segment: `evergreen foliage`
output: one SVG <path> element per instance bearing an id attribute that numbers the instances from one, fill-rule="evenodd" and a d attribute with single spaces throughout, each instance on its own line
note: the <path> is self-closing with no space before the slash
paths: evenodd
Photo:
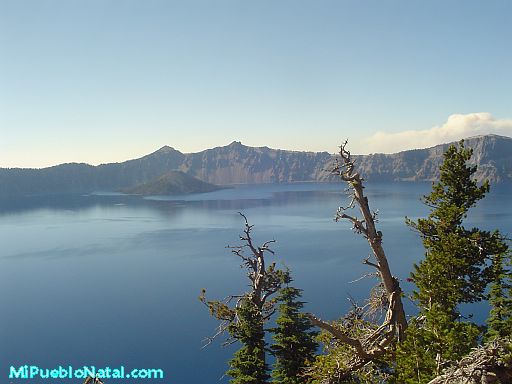
<path id="1" fill-rule="evenodd" d="M 480 186 L 471 178 L 477 167 L 466 164 L 472 153 L 472 149 L 466 149 L 461 141 L 458 147 L 450 146 L 444 156 L 444 161 L 440 170 L 440 181 L 433 185 L 432 192 L 424 198 L 424 203 L 432 209 L 427 218 L 416 221 L 407 220 L 407 224 L 416 230 L 422 238 L 426 251 L 425 259 L 415 266 L 411 275 L 418 289 L 413 293 L 421 309 L 428 309 L 436 303 L 456 316 L 457 304 L 478 301 L 485 297 L 484 292 L 491 276 L 491 270 L 486 264 L 495 252 L 490 234 L 475 228 L 468 230 L 461 224 L 467 215 L 468 210 L 490 190 L 487 182 Z"/>
<path id="2" fill-rule="evenodd" d="M 272 329 L 273 335 L 274 343 L 271 347 L 272 352 L 276 359 L 275 365 L 272 373 L 273 383 L 286 384 L 297 384 L 310 382 L 308 378 L 305 374 L 305 368 L 314 360 L 316 351 L 318 346 L 315 340 L 317 333 L 311 330 L 312 326 L 308 318 L 301 313 L 304 303 L 300 299 L 302 290 L 287 286 L 281 289 L 277 298 L 279 315 L 276 321 L 277 327 Z"/>
<path id="3" fill-rule="evenodd" d="M 446 365 L 461 358 L 477 345 L 482 332 L 476 325 L 463 319 L 460 313 L 460 304 L 480 301 L 486 298 L 486 289 L 493 279 L 494 274 L 492 260 L 508 248 L 498 231 L 492 233 L 475 228 L 466 229 L 463 224 L 469 210 L 489 192 L 489 185 L 486 181 L 481 187 L 472 178 L 477 166 L 468 165 L 473 150 L 465 148 L 462 140 L 458 147 L 451 145 L 444 155 L 444 161 L 440 169 L 440 181 L 434 185 L 430 194 L 424 197 L 425 204 L 431 208 L 429 216 L 416 222 L 407 219 L 407 224 L 417 231 L 422 238 L 426 252 L 425 257 L 414 269 L 411 276 L 417 288 L 412 294 L 419 307 L 419 315 L 410 325 L 405 342 L 399 345 L 397 356 L 397 373 L 399 382 L 410 383 L 426 383 L 433 377 L 439 374 Z"/>
<path id="4" fill-rule="evenodd" d="M 409 384 L 418 383 L 428 383 L 435 376 L 439 374 L 449 364 L 458 360 L 476 346 L 481 332 L 480 328 L 471 322 L 454 321 L 452 315 L 435 303 L 428 312 L 412 320 L 409 324 L 406 339 L 398 345 L 396 357 L 396 374 L 397 382 Z"/>
<path id="5" fill-rule="evenodd" d="M 236 311 L 238 319 L 236 323 L 231 323 L 228 328 L 230 335 L 241 343 L 242 347 L 236 352 L 232 360 L 229 362 L 230 368 L 226 373 L 233 378 L 229 383 L 236 384 L 261 384 L 266 383 L 269 378 L 268 369 L 265 358 L 265 344 L 264 319 L 262 313 L 254 303 L 248 294 L 246 297 L 242 298 Z"/>
<path id="6" fill-rule="evenodd" d="M 510 271 L 507 267 L 510 267 L 510 252 L 505 252 L 496 254 L 493 260 L 493 280 L 490 291 L 489 300 L 491 307 L 489 317 L 487 321 L 488 330 L 485 338 L 489 340 L 497 337 L 501 338 L 512 337 L 512 275 Z"/>

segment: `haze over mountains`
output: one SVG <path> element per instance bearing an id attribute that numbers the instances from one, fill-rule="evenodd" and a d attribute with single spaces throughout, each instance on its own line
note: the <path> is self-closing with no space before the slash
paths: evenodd
<path id="1" fill-rule="evenodd" d="M 324 152 L 304 152 L 273 149 L 266 147 L 248 147 L 236 141 L 226 146 L 213 148 L 196 153 L 185 154 L 171 147 L 165 146 L 155 152 L 141 158 L 118 163 L 113 163 L 96 166 L 73 163 L 38 169 L 0 168 L 0 195 L 15 195 L 78 192 L 83 193 L 95 191 L 114 191 L 129 188 L 156 180 L 171 171 L 179 171 L 208 183 L 219 185 L 226 185 L 244 183 L 269 183 L 323 181 L 333 181 L 332 177 L 327 170 L 331 167 L 335 155 Z M 354 156 L 357 168 L 367 180 L 382 181 L 419 181 L 436 180 L 443 153 L 450 144 L 443 144 L 431 148 L 410 150 L 393 154 L 377 154 Z M 466 139 L 466 146 L 474 148 L 473 160 L 478 166 L 477 180 L 488 179 L 492 182 L 512 182 L 512 138 L 494 135 L 487 135 Z"/>

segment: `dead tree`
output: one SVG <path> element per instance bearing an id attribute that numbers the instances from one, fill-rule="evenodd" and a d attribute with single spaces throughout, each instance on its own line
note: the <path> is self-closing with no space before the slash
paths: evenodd
<path id="1" fill-rule="evenodd" d="M 368 242 L 373 255 L 373 260 L 365 259 L 363 263 L 373 268 L 380 279 L 382 289 L 385 295 L 386 314 L 381 324 L 369 329 L 363 337 L 353 337 L 338 324 L 325 321 L 312 314 L 308 314 L 309 319 L 315 325 L 331 334 L 336 340 L 352 347 L 354 352 L 353 358 L 347 365 L 347 375 L 362 367 L 367 363 L 379 358 L 388 352 L 395 342 L 403 339 L 407 323 L 402 301 L 402 291 L 397 278 L 392 275 L 382 244 L 382 233 L 376 229 L 377 212 L 370 210 L 368 199 L 364 194 L 363 178 L 355 170 L 355 165 L 350 153 L 346 148 L 347 140 L 340 147 L 339 156 L 331 172 L 337 176 L 344 182 L 348 184 L 348 190 L 350 197 L 350 203 L 345 207 L 339 207 L 334 220 L 348 220 L 353 226 L 355 232 L 362 235 Z M 359 207 L 361 217 L 349 214 L 348 210 Z"/>
<path id="2" fill-rule="evenodd" d="M 276 240 L 270 240 L 265 242 L 259 246 L 254 245 L 251 235 L 253 225 L 250 225 L 245 215 L 239 213 L 245 221 L 244 226 L 243 235 L 239 237 L 243 244 L 238 246 L 229 246 L 233 253 L 240 258 L 248 271 L 247 275 L 250 281 L 251 289 L 249 293 L 252 303 L 264 313 L 266 318 L 270 317 L 273 312 L 273 307 L 272 303 L 268 301 L 269 297 L 278 291 L 283 283 L 283 279 L 287 272 L 279 270 L 275 268 L 275 263 L 271 263 L 267 268 L 265 261 L 265 252 L 274 253 L 269 247 Z M 249 249 L 249 256 L 245 256 L 244 250 Z"/>

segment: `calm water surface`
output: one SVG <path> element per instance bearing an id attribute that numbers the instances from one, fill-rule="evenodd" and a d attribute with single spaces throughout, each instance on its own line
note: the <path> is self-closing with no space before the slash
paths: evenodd
<path id="1" fill-rule="evenodd" d="M 327 319 L 336 318 L 348 308 L 348 295 L 360 301 L 374 282 L 368 279 L 350 283 L 369 271 L 360 262 L 370 253 L 365 241 L 353 233 L 348 223 L 333 223 L 336 207 L 347 203 L 342 186 L 335 184 L 291 184 L 285 185 L 242 186 L 206 194 L 173 198 L 142 198 L 110 194 L 77 196 L 38 197 L 0 201 L 0 370 L 0 380 L 7 382 L 8 367 L 31 364 L 49 368 L 64 365 L 125 366 L 131 368 L 163 368 L 167 378 L 153 382 L 171 384 L 228 382 L 221 378 L 233 349 L 221 348 L 219 341 L 201 350 L 204 337 L 212 334 L 216 325 L 197 298 L 204 286 L 209 298 L 221 298 L 231 293 L 242 293 L 248 286 L 237 259 L 224 247 L 237 244 L 243 222 L 237 212 L 243 211 L 254 226 L 254 237 L 259 242 L 275 238 L 276 261 L 291 268 L 297 287 L 303 288 L 308 309 Z M 372 208 L 381 211 L 379 224 L 393 273 L 402 278 L 407 277 L 413 263 L 422 257 L 421 241 L 404 224 L 404 216 L 415 218 L 425 215 L 427 211 L 418 199 L 430 189 L 430 184 L 370 184 L 366 189 Z M 487 229 L 500 228 L 504 233 L 512 234 L 510 194 L 512 186 L 497 186 L 469 217 L 471 223 Z M 476 307 L 475 317 L 481 320 L 483 316 Z"/>

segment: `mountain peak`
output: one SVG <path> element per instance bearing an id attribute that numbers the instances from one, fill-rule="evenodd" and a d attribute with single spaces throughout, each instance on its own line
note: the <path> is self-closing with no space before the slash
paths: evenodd
<path id="1" fill-rule="evenodd" d="M 164 145 L 164 146 L 157 150 L 156 153 L 165 153 L 178 151 L 176 149 L 167 145 Z"/>
<path id="2" fill-rule="evenodd" d="M 145 156 L 145 157 L 158 155 L 162 155 L 177 154 L 182 155 L 182 153 L 174 148 L 167 145 L 164 145 L 164 146 L 153 152 Z"/>

